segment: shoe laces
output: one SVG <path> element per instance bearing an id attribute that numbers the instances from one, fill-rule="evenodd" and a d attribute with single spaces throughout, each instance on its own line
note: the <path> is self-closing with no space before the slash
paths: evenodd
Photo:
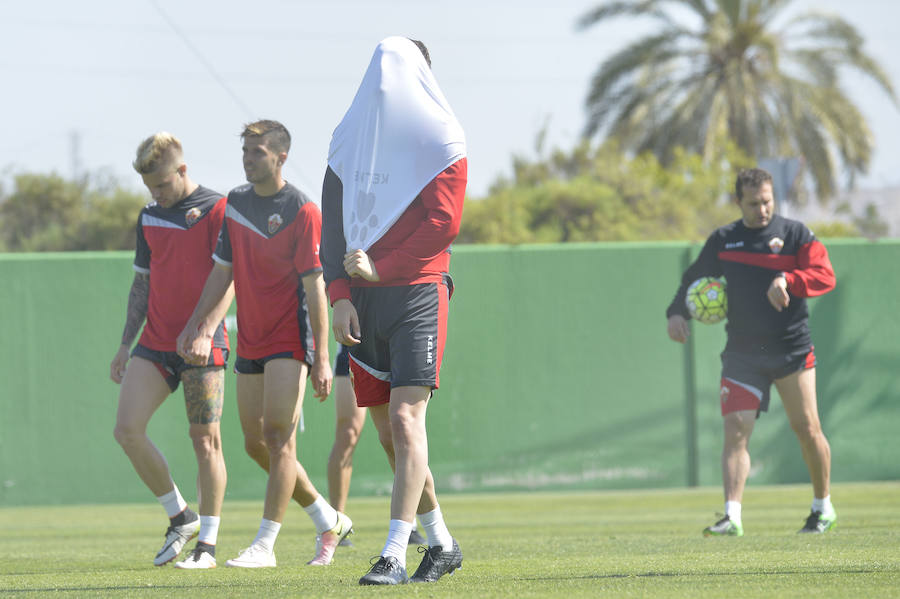
<path id="1" fill-rule="evenodd" d="M 818 511 L 812 511 L 807 518 L 806 523 L 804 528 L 810 529 L 815 528 L 818 524 L 821 518 L 822 512 Z"/>
<path id="2" fill-rule="evenodd" d="M 720 518 L 717 522 L 716 522 L 714 526 L 719 526 L 724 524 L 727 522 L 731 522 L 731 519 L 729 515 L 717 512 L 716 515 L 721 517 Z"/>
<path id="3" fill-rule="evenodd" d="M 255 556 L 257 554 L 267 554 L 270 552 L 260 545 L 256 544 L 251 544 L 250 546 L 240 552 L 238 556 L 242 557 L 246 556 L 247 557 Z"/>
<path id="4" fill-rule="evenodd" d="M 442 553 L 442 546 L 427 547 L 421 545 L 417 547 L 417 552 L 425 554 L 423 558 L 423 565 L 426 564 L 430 567 L 435 561 L 435 556 Z"/>
<path id="5" fill-rule="evenodd" d="M 392 568 L 399 568 L 399 563 L 396 557 L 392 557 L 377 556 L 370 559 L 370 563 L 372 567 L 370 571 L 371 574 L 387 574 Z"/>

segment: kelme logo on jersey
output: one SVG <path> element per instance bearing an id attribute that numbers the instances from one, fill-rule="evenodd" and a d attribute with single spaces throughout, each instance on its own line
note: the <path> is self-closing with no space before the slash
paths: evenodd
<path id="1" fill-rule="evenodd" d="M 185 217 L 187 225 L 191 226 L 197 222 L 202 215 L 200 208 L 194 207 L 187 212 Z"/>
<path id="2" fill-rule="evenodd" d="M 784 241 L 780 238 L 774 236 L 768 243 L 770 248 L 773 253 L 780 253 L 784 245 Z"/>
<path id="3" fill-rule="evenodd" d="M 268 230 L 269 234 L 273 234 L 278 231 L 283 223 L 283 219 L 280 214 L 276 213 L 269 216 L 268 221 Z"/>

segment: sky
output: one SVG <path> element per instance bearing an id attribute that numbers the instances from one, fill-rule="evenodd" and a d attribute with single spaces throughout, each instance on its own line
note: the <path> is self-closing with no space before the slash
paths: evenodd
<path id="1" fill-rule="evenodd" d="M 239 134 L 244 123 L 261 118 L 279 119 L 292 133 L 293 143 L 284 176 L 318 201 L 331 133 L 349 106 L 376 44 L 392 34 L 422 39 L 430 48 L 435 76 L 466 131 L 469 162 L 469 196 L 483 197 L 498 177 L 510 175 L 513 155 L 535 158 L 537 135 L 546 127 L 546 147 L 573 148 L 585 123 L 584 101 L 591 76 L 606 57 L 647 32 L 646 24 L 625 19 L 578 32 L 574 21 L 600 2 L 577 0 L 455 0 L 449 3 L 426 0 L 256 0 L 252 2 L 233 0 L 45 0 L 41 2 L 0 1 L 0 82 L 0 97 L 5 133 L 0 139 L 0 181 L 8 189 L 13 175 L 20 172 L 57 173 L 66 177 L 97 173 L 113 176 L 125 187 L 141 191 L 141 182 L 130 166 L 138 142 L 158 130 L 170 131 L 182 140 L 190 173 L 194 180 L 223 193 L 243 182 Z M 883 67 L 900 92 L 900 36 L 896 35 L 900 4 L 895 0 L 794 0 L 787 15 L 814 9 L 838 14 L 856 26 L 866 40 L 866 49 Z M 900 110 L 873 83 L 859 77 L 845 79 L 846 88 L 874 130 L 876 147 L 869 174 L 859 182 L 861 188 L 900 186 Z"/>

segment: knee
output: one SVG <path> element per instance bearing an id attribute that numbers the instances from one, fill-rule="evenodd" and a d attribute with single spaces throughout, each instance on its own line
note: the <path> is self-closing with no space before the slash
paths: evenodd
<path id="1" fill-rule="evenodd" d="M 737 412 L 726 414 L 724 425 L 725 437 L 725 442 L 726 446 L 746 446 L 748 443 L 755 424 L 755 414 L 752 416 Z"/>
<path id="2" fill-rule="evenodd" d="M 221 440 L 218 431 L 203 430 L 199 431 L 191 430 L 190 435 L 195 453 L 199 461 L 203 461 L 210 460 L 212 457 L 221 452 Z"/>
<path id="3" fill-rule="evenodd" d="M 255 461 L 261 463 L 267 463 L 268 451 L 266 446 L 262 439 L 258 437 L 244 437 L 244 448 L 246 453 Z"/>
<path id="4" fill-rule="evenodd" d="M 280 426 L 265 426 L 263 430 L 263 444 L 269 454 L 279 453 L 291 448 L 292 432 L 290 429 Z"/>
<path id="5" fill-rule="evenodd" d="M 398 446 L 406 447 L 414 443 L 418 437 L 419 433 L 419 424 L 415 418 L 408 414 L 402 412 L 391 415 L 391 431 L 393 439 L 393 443 Z"/>
<path id="6" fill-rule="evenodd" d="M 126 451 L 130 448 L 135 446 L 141 442 L 146 436 L 145 430 L 122 423 L 117 423 L 113 432 L 113 436 L 120 446 Z"/>
<path id="7" fill-rule="evenodd" d="M 820 424 L 816 421 L 800 421 L 802 422 L 791 423 L 792 430 L 794 431 L 799 441 L 804 444 L 811 442 L 822 435 Z"/>
<path id="8" fill-rule="evenodd" d="M 338 420 L 336 427 L 336 438 L 338 445 L 351 451 L 357 444 L 359 440 L 361 431 L 355 427 L 353 421 L 348 421 Z"/>

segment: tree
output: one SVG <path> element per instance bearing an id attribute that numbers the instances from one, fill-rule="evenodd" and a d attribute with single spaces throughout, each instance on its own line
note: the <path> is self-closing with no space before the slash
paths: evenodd
<path id="1" fill-rule="evenodd" d="M 76 182 L 67 180 L 55 174 L 22 173 L 14 176 L 14 189 L 7 195 L 0 190 L 0 251 L 57 251 L 135 249 L 135 225 L 138 213 L 147 200 L 141 195 L 121 189 L 114 181 L 97 176 Z"/>
<path id="2" fill-rule="evenodd" d="M 735 218 L 733 207 L 729 205 L 734 177 L 732 166 L 747 166 L 750 162 L 731 144 L 724 144 L 727 152 L 709 165 L 698 155 L 675 150 L 670 166 L 664 167 L 650 152 L 632 158 L 622 152 L 613 141 L 596 147 L 584 143 L 570 153 L 555 150 L 548 158 L 531 161 L 518 157 L 513 162 L 513 179 L 496 181 L 485 199 L 467 200 L 458 241 L 462 243 L 500 243 L 511 244 L 552 242 L 704 239 L 716 226 Z"/>
<path id="3" fill-rule="evenodd" d="M 842 163 L 850 183 L 868 168 L 873 146 L 872 134 L 863 116 L 840 87 L 840 70 L 849 68 L 869 77 L 897 103 L 893 88 L 882 68 L 863 49 L 863 39 L 851 24 L 838 17 L 810 12 L 787 21 L 782 29 L 775 25 L 791 0 L 623 0 L 604 3 L 583 16 L 577 24 L 582 29 L 620 17 L 648 16 L 660 24 L 659 30 L 627 46 L 603 62 L 593 77 L 586 103 L 589 114 L 584 134 L 590 138 L 602 132 L 621 141 L 624 149 L 639 153 L 649 150 L 667 164 L 678 146 L 708 158 L 717 154 L 716 143 L 725 135 L 749 156 L 759 158 L 785 156 L 802 157 L 821 201 L 835 195 L 837 163 Z"/>

